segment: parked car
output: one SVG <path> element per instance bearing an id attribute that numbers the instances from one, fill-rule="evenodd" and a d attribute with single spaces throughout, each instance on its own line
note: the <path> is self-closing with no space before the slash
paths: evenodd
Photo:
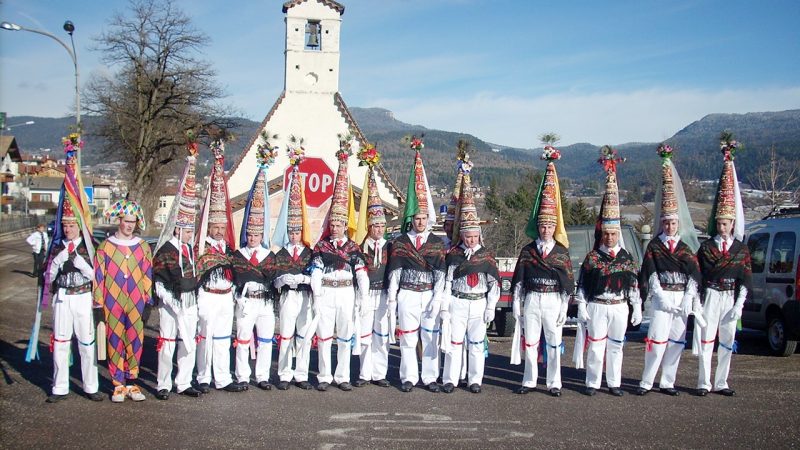
<path id="1" fill-rule="evenodd" d="M 498 267 L 500 271 L 501 283 L 501 297 L 497 305 L 494 326 L 499 336 L 512 336 L 515 324 L 512 309 L 512 301 L 511 282 L 517 257 L 512 258 L 498 258 Z M 582 263 L 586 255 L 591 250 L 594 243 L 595 226 L 568 226 L 567 231 L 570 245 L 569 250 L 574 273 L 576 281 Z M 629 225 L 622 225 L 622 236 L 626 249 L 640 264 L 643 258 L 643 252 L 641 241 L 633 227 Z M 568 317 L 575 317 L 577 308 L 572 301 L 568 313 Z"/>
<path id="2" fill-rule="evenodd" d="M 753 290 L 744 306 L 742 323 L 745 327 L 765 330 L 769 346 L 772 353 L 779 356 L 789 356 L 795 352 L 800 335 L 800 255 L 800 247 L 798 243 L 800 232 L 800 208 L 785 208 L 747 226 L 745 240 L 751 254 Z"/>

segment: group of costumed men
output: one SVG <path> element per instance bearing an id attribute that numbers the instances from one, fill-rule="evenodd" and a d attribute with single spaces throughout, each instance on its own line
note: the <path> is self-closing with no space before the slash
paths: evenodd
<path id="1" fill-rule="evenodd" d="M 347 170 L 352 138 L 341 135 L 334 194 L 321 237 L 313 248 L 299 166 L 305 157 L 302 141 L 292 138 L 288 153 L 291 173 L 271 240 L 267 171 L 279 153 L 264 131 L 256 153 L 256 175 L 245 206 L 237 250 L 224 167 L 224 144 L 216 139 L 209 146 L 215 159 L 199 220 L 195 168 L 199 146 L 190 136 L 187 161 L 175 201 L 154 253 L 133 231 L 145 228 L 143 209 L 133 200 L 118 200 L 105 214 L 117 220 L 119 230 L 95 249 L 76 156 L 83 144 L 77 134 L 65 139 L 67 167 L 57 219 L 60 224 L 51 240 L 28 359 L 35 358 L 40 312 L 52 297 L 54 322 L 51 344 L 54 360 L 53 390 L 47 401 L 55 403 L 68 395 L 69 354 L 73 333 L 78 340 L 84 392 L 90 400 L 100 401 L 96 357 L 107 358 L 115 402 L 146 399 L 136 382 L 143 346 L 143 311 L 146 303 L 157 305 L 159 317 L 157 399 L 168 400 L 174 384 L 176 393 L 197 398 L 212 388 L 236 393 L 247 390 L 254 374 L 256 387 L 270 391 L 273 344 L 278 346 L 276 389 L 313 389 L 308 377 L 311 349 L 318 348 L 317 390 L 324 391 L 333 385 L 346 392 L 370 383 L 387 388 L 389 344 L 400 345 L 400 391 L 411 392 L 420 380 L 427 391 L 452 393 L 463 378 L 470 393 L 480 393 L 488 350 L 487 325 L 493 321 L 500 294 L 499 274 L 495 256 L 484 244 L 471 182 L 472 165 L 465 143 L 459 143 L 455 186 L 444 223 L 444 238 L 431 232 L 437 216 L 422 159 L 423 139 L 412 137 L 409 144 L 414 153 L 400 235 L 390 242 L 386 238 L 386 218 L 373 169 L 381 157 L 373 145 L 362 146 L 357 156 L 367 172 L 357 221 Z M 733 160 L 737 144 L 729 134 L 722 134 L 723 169 L 709 227 L 711 238 L 699 246 L 669 145 L 660 145 L 661 182 L 656 194 L 657 235 L 647 246 L 641 269 L 623 243 L 616 169 L 621 158 L 608 146 L 602 148 L 600 162 L 607 176 L 593 249 L 585 256 L 576 284 L 570 259 L 555 163 L 562 155 L 548 142 L 543 149 L 546 166 L 526 231 L 533 240 L 520 251 L 511 286 L 516 321 L 510 364 L 525 364 L 519 395 L 536 390 L 540 359 L 545 363 L 547 394 L 561 396 L 562 333 L 571 297 L 578 305 L 578 323 L 573 358 L 576 368 L 586 368 L 585 394 L 592 397 L 601 386 L 604 363 L 609 393 L 619 397 L 626 326 L 641 323 L 643 302 L 650 300 L 653 314 L 646 341 L 645 366 L 637 395 L 648 394 L 661 367 L 660 391 L 674 396 L 677 367 L 685 345 L 688 315 L 695 315 L 693 351 L 699 358 L 698 394 L 734 395 L 727 382 L 737 323 L 750 288 L 750 259 L 742 240 L 744 219 Z M 719 332 L 718 364 L 713 385 L 710 378 L 712 352 Z M 350 355 L 360 357 L 358 379 L 351 385 Z M 230 371 L 231 345 L 235 348 L 235 374 Z M 337 344 L 336 368 L 332 367 L 332 342 Z M 96 333 L 104 333 L 102 344 L 96 346 Z M 173 361 L 177 349 L 177 372 L 173 378 Z"/>

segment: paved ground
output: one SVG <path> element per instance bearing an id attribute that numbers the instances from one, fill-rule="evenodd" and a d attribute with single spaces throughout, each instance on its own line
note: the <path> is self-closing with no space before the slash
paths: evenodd
<path id="1" fill-rule="evenodd" d="M 483 393 L 476 396 L 461 388 L 451 395 L 429 393 L 418 388 L 408 395 L 398 391 L 399 352 L 392 350 L 390 374 L 391 388 L 370 386 L 346 393 L 334 389 L 326 393 L 296 390 L 265 392 L 255 388 L 240 394 L 213 392 L 197 400 L 174 395 L 166 403 L 154 399 L 156 314 L 152 316 L 147 326 L 142 376 L 148 400 L 141 403 L 94 403 L 73 392 L 67 400 L 55 405 L 44 403 L 52 378 L 52 361 L 45 342 L 51 330 L 51 313 L 45 312 L 40 340 L 41 361 L 24 363 L 24 354 L 35 309 L 34 280 L 27 275 L 32 261 L 22 240 L 0 242 L 0 372 L 0 446 L 4 448 L 52 447 L 79 448 L 209 447 L 326 448 L 573 448 L 577 447 L 624 448 L 784 448 L 797 446 L 800 390 L 800 356 L 778 358 L 767 356 L 763 335 L 752 331 L 739 335 L 741 353 L 734 357 L 730 383 L 738 392 L 734 399 L 713 395 L 703 398 L 692 396 L 686 388 L 677 399 L 653 392 L 644 398 L 632 394 L 642 370 L 644 348 L 641 335 L 631 335 L 625 349 L 623 388 L 629 393 L 621 398 L 610 397 L 604 390 L 591 399 L 580 394 L 584 372 L 573 369 L 571 361 L 563 363 L 564 395 L 557 399 L 538 392 L 523 396 L 512 393 L 522 378 L 522 367 L 508 365 L 509 340 L 492 338 Z M 698 362 L 685 351 L 677 386 L 694 387 Z M 80 373 L 76 363 L 72 372 L 73 389 L 80 393 Z M 101 368 L 101 391 L 111 391 L 105 367 Z M 573 331 L 565 339 L 569 357 L 575 336 Z M 316 369 L 316 354 L 312 355 L 312 370 Z"/>

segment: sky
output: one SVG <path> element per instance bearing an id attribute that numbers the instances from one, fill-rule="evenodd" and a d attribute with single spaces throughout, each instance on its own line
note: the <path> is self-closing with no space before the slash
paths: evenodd
<path id="1" fill-rule="evenodd" d="M 387 108 L 401 121 L 449 131 L 468 133 L 495 144 L 525 148 L 537 147 L 540 134 L 558 132 L 562 146 L 583 141 L 599 145 L 661 141 L 708 114 L 777 111 L 800 108 L 800 1 L 794 0 L 632 0 L 628 1 L 450 0 L 341 0 L 346 8 L 342 21 L 340 92 L 349 106 Z M 261 122 L 283 89 L 284 17 L 280 0 L 242 0 L 230 2 L 204 0 L 175 0 L 211 40 L 202 57 L 217 70 L 218 80 L 228 94 L 226 101 L 250 119 Z M 74 111 L 74 70 L 68 54 L 54 40 L 29 32 L 0 30 L 0 110 L 14 116 L 62 117 Z M 126 0 L 0 0 L 0 20 L 56 34 L 69 45 L 69 36 L 61 29 L 65 19 L 74 22 L 81 86 L 91 77 L 115 72 L 103 64 L 94 41 L 115 12 L 126 12 Z"/>

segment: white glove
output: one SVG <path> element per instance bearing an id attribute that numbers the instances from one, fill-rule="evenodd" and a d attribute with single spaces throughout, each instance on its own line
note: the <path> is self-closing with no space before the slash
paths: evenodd
<path id="1" fill-rule="evenodd" d="M 642 320 L 642 309 L 640 303 L 632 304 L 632 310 L 630 323 L 634 326 L 641 324 Z"/>
<path id="2" fill-rule="evenodd" d="M 438 300 L 432 300 L 428 305 L 425 311 L 428 315 L 433 315 L 439 312 L 441 304 L 442 303 Z"/>
<path id="3" fill-rule="evenodd" d="M 88 263 L 80 254 L 76 254 L 76 255 L 73 261 L 73 265 L 88 279 L 94 279 L 94 271 L 92 267 Z"/>
<path id="4" fill-rule="evenodd" d="M 276 289 L 280 290 L 283 286 L 287 284 L 286 281 L 286 276 L 288 275 L 281 275 L 274 280 L 274 285 Z"/>
<path id="5" fill-rule="evenodd" d="M 55 266 L 60 268 L 68 259 L 69 257 L 69 253 L 67 249 L 63 249 L 62 251 L 57 254 L 54 258 L 52 262 Z"/>
<path id="6" fill-rule="evenodd" d="M 699 296 L 695 296 L 692 303 L 692 311 L 695 315 L 703 313 L 703 309 Z"/>
<path id="7" fill-rule="evenodd" d="M 445 321 L 450 319 L 451 315 L 449 310 L 447 309 L 442 309 L 440 312 L 440 317 L 442 321 Z"/>
<path id="8" fill-rule="evenodd" d="M 484 313 L 484 323 L 490 323 L 494 320 L 495 316 L 495 312 L 494 308 L 487 308 Z"/>
<path id="9" fill-rule="evenodd" d="M 737 321 L 741 319 L 743 312 L 743 305 L 734 304 L 734 305 L 730 313 L 730 320 L 733 321 Z"/>
<path id="10" fill-rule="evenodd" d="M 559 326 L 563 326 L 566 321 L 567 316 L 568 302 L 562 302 L 562 304 L 556 322 L 556 326 L 561 327 Z"/>
<path id="11" fill-rule="evenodd" d="M 590 320 L 586 305 L 585 303 L 581 302 L 582 303 L 578 303 L 578 312 L 577 317 L 579 321 L 586 323 L 588 323 Z"/>
<path id="12" fill-rule="evenodd" d="M 519 320 L 522 316 L 521 306 L 521 302 L 520 301 L 515 299 L 512 303 L 512 312 L 515 319 Z"/>
<path id="13" fill-rule="evenodd" d="M 321 302 L 321 297 L 315 296 L 313 297 L 312 306 L 312 310 L 315 316 L 319 316 L 320 312 Z"/>
<path id="14" fill-rule="evenodd" d="M 356 307 L 358 312 L 361 317 L 365 317 L 369 314 L 372 309 L 368 306 L 368 302 L 366 296 L 361 296 L 357 297 L 360 299 L 356 302 Z"/>
<path id="15" fill-rule="evenodd" d="M 681 307 L 681 314 L 683 317 L 687 317 L 691 314 L 692 310 L 693 301 L 690 295 L 686 294 L 685 294 L 682 300 Z"/>
<path id="16" fill-rule="evenodd" d="M 396 312 L 397 308 L 397 303 L 396 298 L 391 297 L 387 299 L 387 313 Z"/>

